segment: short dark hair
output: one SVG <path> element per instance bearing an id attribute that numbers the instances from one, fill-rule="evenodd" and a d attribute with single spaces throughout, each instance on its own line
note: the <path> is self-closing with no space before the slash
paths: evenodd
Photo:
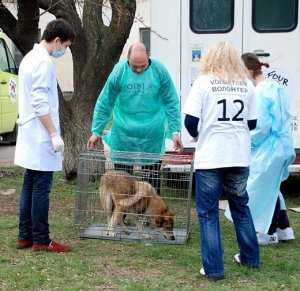
<path id="1" fill-rule="evenodd" d="M 68 22 L 63 19 L 57 19 L 48 23 L 44 31 L 42 36 L 42 40 L 49 42 L 53 41 L 56 37 L 59 37 L 62 42 L 68 41 L 69 39 L 72 43 L 75 37 L 75 33 L 71 26 Z"/>

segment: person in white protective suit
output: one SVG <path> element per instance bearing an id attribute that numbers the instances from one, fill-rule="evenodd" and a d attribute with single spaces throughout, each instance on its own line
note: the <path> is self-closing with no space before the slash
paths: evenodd
<path id="1" fill-rule="evenodd" d="M 265 78 L 262 72 L 262 66 L 268 67 L 268 64 L 260 62 L 257 56 L 252 53 L 244 53 L 242 58 L 246 66 L 255 85 L 258 113 L 257 128 L 251 132 L 251 140 L 252 148 L 251 153 L 252 159 L 250 167 L 250 174 L 247 186 L 247 190 L 249 195 L 249 205 L 257 233 L 259 244 L 264 245 L 277 243 L 281 240 L 290 240 L 294 239 L 294 234 L 293 230 L 290 226 L 285 203 L 280 188 L 281 182 L 289 177 L 288 166 L 295 160 L 295 152 L 293 147 L 292 132 L 292 117 L 289 106 L 290 100 L 283 88 L 276 83 Z M 227 218 L 231 219 L 230 210 L 226 209 L 225 214 Z"/>
<path id="2" fill-rule="evenodd" d="M 66 50 L 71 44 L 75 36 L 74 32 L 69 23 L 61 19 L 48 23 L 39 44 L 35 44 L 32 50 L 22 60 L 19 70 L 19 109 L 18 132 L 15 156 L 15 164 L 25 168 L 24 180 L 20 200 L 19 227 L 19 237 L 16 247 L 22 249 L 31 247 L 33 251 L 66 252 L 70 250 L 69 246 L 60 244 L 51 240 L 49 234 L 48 214 L 49 210 L 49 196 L 52 186 L 53 172 L 62 170 L 62 156 L 64 144 L 60 134 L 59 113 L 59 106 L 57 84 L 54 66 L 50 56 L 57 58 L 63 56 Z"/>

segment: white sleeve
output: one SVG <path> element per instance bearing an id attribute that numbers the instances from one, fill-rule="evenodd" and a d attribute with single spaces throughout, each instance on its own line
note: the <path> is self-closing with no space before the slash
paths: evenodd
<path id="1" fill-rule="evenodd" d="M 183 112 L 184 113 L 198 118 L 201 119 L 202 103 L 203 96 L 205 93 L 204 87 L 203 89 L 201 85 L 201 80 L 199 77 L 194 83 L 189 93 L 187 100 L 184 105 Z"/>
<path id="2" fill-rule="evenodd" d="M 52 66 L 52 64 L 47 62 L 42 62 L 32 74 L 32 86 L 30 94 L 31 96 L 31 103 L 34 112 L 36 116 L 40 117 L 50 113 L 50 109 L 48 97 L 49 95 L 49 91 L 51 87 Z"/>
<path id="3" fill-rule="evenodd" d="M 254 87 L 251 82 L 250 80 L 248 83 L 248 116 L 247 120 L 256 120 L 257 118 L 257 112 L 256 101 L 256 97 Z"/>

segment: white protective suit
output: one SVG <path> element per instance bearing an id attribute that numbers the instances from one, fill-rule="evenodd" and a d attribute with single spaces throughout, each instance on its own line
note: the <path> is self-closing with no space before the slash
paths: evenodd
<path id="1" fill-rule="evenodd" d="M 257 85 L 256 90 L 258 113 L 257 128 L 251 132 L 251 142 L 252 146 L 251 153 L 252 160 L 250 166 L 250 174 L 247 185 L 247 191 L 249 195 L 249 205 L 256 231 L 263 233 L 267 233 L 271 224 L 277 199 L 280 198 L 281 205 L 281 209 L 285 209 L 285 205 L 283 197 L 280 191 L 280 183 L 289 177 L 288 166 L 295 160 L 295 153 L 293 145 L 292 132 L 292 115 L 290 112 L 290 100 L 283 89 L 276 83 L 269 80 L 265 80 Z M 225 214 L 227 218 L 231 219 L 229 208 L 227 208 Z"/>
<path id="2" fill-rule="evenodd" d="M 57 87 L 57 83 L 54 65 L 48 52 L 41 44 L 35 44 L 33 49 L 25 56 L 21 63 L 19 70 L 19 104 L 18 134 L 15 155 L 15 164 L 27 169 L 43 171 L 58 171 L 62 169 L 62 155 L 58 152 L 54 152 L 50 136 L 47 130 L 40 121 L 39 117 L 50 113 L 54 125 L 58 134 L 60 134 L 59 115 L 59 105 Z"/>

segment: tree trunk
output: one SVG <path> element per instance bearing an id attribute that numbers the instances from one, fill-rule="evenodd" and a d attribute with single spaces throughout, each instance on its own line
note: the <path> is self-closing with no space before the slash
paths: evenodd
<path id="1" fill-rule="evenodd" d="M 24 55 L 32 49 L 34 44 L 38 41 L 38 34 L 39 12 L 39 8 L 38 4 L 36 0 L 28 1 L 17 0 L 18 10 L 18 21 L 0 0 L 0 27 L 8 36 L 14 43 L 22 53 Z"/>
<path id="2" fill-rule="evenodd" d="M 61 107 L 61 117 L 63 132 L 63 138 L 66 143 L 66 152 L 64 158 L 64 168 L 66 177 L 69 178 L 73 177 L 77 171 L 77 164 L 80 153 L 86 151 L 87 141 L 91 134 L 91 122 L 95 104 L 98 96 L 105 82 L 115 63 L 117 63 L 130 32 L 131 27 L 133 22 L 136 8 L 135 4 L 135 0 L 117 0 L 110 1 L 113 15 L 110 26 L 106 27 L 102 21 L 102 6 L 98 6 L 101 1 L 89 1 L 85 3 L 82 23 L 85 34 L 86 57 L 84 59 L 85 64 L 74 64 L 74 94 L 71 106 L 66 104 Z M 73 59 L 82 54 L 82 47 L 78 46 L 72 46 Z M 66 111 L 70 112 L 71 119 L 67 118 Z"/>
<path id="3" fill-rule="evenodd" d="M 63 166 L 66 178 L 71 179 L 75 177 L 77 172 L 77 166 L 78 160 L 80 153 L 86 151 L 87 147 L 87 142 L 90 135 L 90 128 L 91 124 L 90 115 L 91 114 L 87 115 L 86 111 L 80 110 L 73 103 L 66 107 L 67 106 L 62 107 L 61 113 L 66 111 L 67 108 L 68 114 L 63 113 L 61 116 L 62 135 L 65 143 L 64 162 Z M 72 100 L 68 101 L 68 102 L 72 103 Z"/>
<path id="4" fill-rule="evenodd" d="M 30 50 L 37 39 L 38 33 L 39 7 L 48 11 L 57 17 L 67 20 L 72 26 L 76 34 L 75 40 L 71 47 L 73 59 L 74 76 L 74 93 L 71 100 L 64 99 L 60 91 L 60 117 L 63 139 L 65 143 L 64 164 L 64 171 L 67 179 L 71 179 L 76 175 L 78 158 L 80 153 L 86 150 L 86 145 L 91 132 L 91 121 L 94 108 L 98 95 L 114 65 L 118 60 L 128 37 L 133 23 L 136 7 L 136 0 L 109 0 L 112 11 L 112 17 L 109 26 L 104 25 L 102 15 L 103 3 L 107 4 L 107 0 L 84 0 L 83 15 L 81 20 L 76 10 L 75 0 L 48 0 L 26 1 L 18 0 L 18 20 L 7 10 L 0 0 L 0 26 L 4 31 L 14 42 L 21 52 L 26 53 Z"/>

